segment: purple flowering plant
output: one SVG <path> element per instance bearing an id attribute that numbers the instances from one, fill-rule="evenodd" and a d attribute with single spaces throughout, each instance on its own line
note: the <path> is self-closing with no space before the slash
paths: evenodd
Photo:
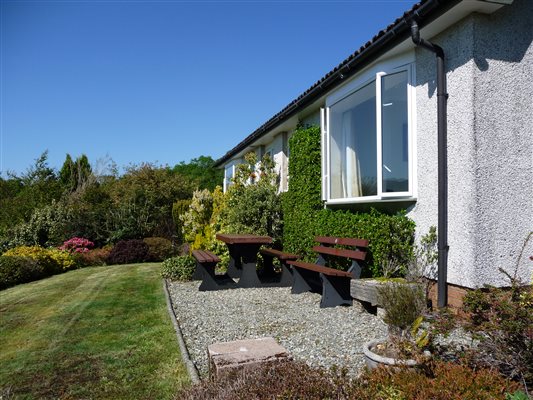
<path id="1" fill-rule="evenodd" d="M 85 253 L 94 247 L 94 243 L 89 240 L 85 238 L 78 237 L 74 237 L 62 243 L 64 244 L 58 248 L 61 250 L 67 251 L 70 253 Z"/>

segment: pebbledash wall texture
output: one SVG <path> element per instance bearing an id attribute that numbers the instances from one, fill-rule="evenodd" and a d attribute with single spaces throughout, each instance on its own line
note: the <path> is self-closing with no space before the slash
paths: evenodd
<path id="1" fill-rule="evenodd" d="M 526 240 L 533 230 L 533 0 L 515 0 L 511 6 L 503 7 L 492 15 L 472 14 L 433 38 L 427 38 L 443 47 L 446 57 L 448 92 L 448 178 L 449 246 L 448 283 L 473 288 L 485 285 L 505 286 L 510 283 L 498 269 L 503 268 L 513 276 L 518 265 L 518 275 L 523 281 L 532 282 L 533 263 L 529 258 L 533 253 L 533 236 L 523 249 Z M 434 54 L 422 49 L 416 48 L 416 117 L 417 201 L 407 214 L 416 222 L 418 235 L 426 234 L 431 225 L 437 225 L 437 152 L 436 71 Z"/>

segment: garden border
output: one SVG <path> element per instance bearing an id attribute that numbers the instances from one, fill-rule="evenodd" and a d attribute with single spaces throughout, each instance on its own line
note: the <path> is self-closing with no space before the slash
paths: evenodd
<path id="1" fill-rule="evenodd" d="M 168 288 L 168 283 L 166 279 L 162 279 L 166 302 L 168 311 L 172 321 L 176 334 L 181 353 L 182 359 L 187 369 L 189 375 L 193 384 L 196 384 L 200 382 L 199 374 L 196 367 L 191 359 L 183 337 L 182 331 L 173 309 Z"/>

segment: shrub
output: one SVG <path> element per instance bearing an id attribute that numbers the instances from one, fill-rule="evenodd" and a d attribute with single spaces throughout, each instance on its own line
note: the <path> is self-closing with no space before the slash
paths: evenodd
<path id="1" fill-rule="evenodd" d="M 187 255 L 183 256 L 179 256 L 167 259 L 162 263 L 161 272 L 162 277 L 168 279 L 172 280 L 185 281 L 190 281 L 195 271 L 196 263 L 195 259 L 192 256 Z"/>
<path id="2" fill-rule="evenodd" d="M 149 247 L 143 240 L 133 239 L 131 240 L 126 240 L 120 241 L 114 246 L 109 255 L 107 261 L 108 264 L 121 264 L 145 262 L 148 258 L 149 252 Z"/>
<path id="3" fill-rule="evenodd" d="M 513 286 L 509 289 L 489 287 L 468 292 L 464 299 L 464 309 L 468 314 L 467 329 L 480 334 L 481 342 L 473 356 L 478 364 L 496 367 L 505 375 L 523 382 L 529 387 L 533 387 L 533 286 L 518 285 L 513 281 Z"/>
<path id="4" fill-rule="evenodd" d="M 47 276 L 47 274 L 43 267 L 34 259 L 26 257 L 10 256 L 0 256 L 0 289 L 4 289 L 19 284 L 29 282 L 40 279 Z"/>
<path id="5" fill-rule="evenodd" d="M 159 237 L 149 237 L 142 240 L 148 245 L 149 249 L 148 260 L 151 261 L 162 261 L 172 256 L 174 252 L 174 249 L 171 241 L 165 238 Z"/>
<path id="6" fill-rule="evenodd" d="M 81 267 L 96 266 L 102 266 L 106 265 L 106 263 L 112 249 L 102 248 L 97 249 L 93 249 L 86 252 L 78 253 L 74 253 L 73 255 L 76 261 L 76 264 Z"/>
<path id="7" fill-rule="evenodd" d="M 212 193 L 206 190 L 200 191 L 195 191 L 188 211 L 180 217 L 183 223 L 183 234 L 191 249 L 203 249 L 211 251 L 218 255 L 221 260 L 219 266 L 227 265 L 229 258 L 229 253 L 226 245 L 222 242 L 216 239 L 216 233 L 225 231 L 223 216 L 224 211 L 227 207 L 227 196 L 218 185 Z"/>
<path id="8" fill-rule="evenodd" d="M 384 282 L 377 288 L 379 300 L 385 312 L 383 320 L 388 326 L 397 332 L 409 329 L 418 318 L 422 315 L 426 308 L 425 295 L 420 285 L 417 285 L 393 282 Z"/>
<path id="9" fill-rule="evenodd" d="M 425 373 L 414 369 L 399 369 L 394 372 L 386 369 L 380 369 L 364 373 L 362 377 L 349 389 L 351 392 L 348 397 L 352 399 L 375 399 L 452 400 L 473 399 L 482 400 L 505 399 L 506 393 L 514 393 L 518 388 L 517 384 L 504 378 L 494 370 L 488 369 L 472 369 L 463 364 L 444 362 L 439 361 L 430 366 Z"/>
<path id="10" fill-rule="evenodd" d="M 274 244 L 281 245 L 282 227 L 283 226 L 281 200 L 278 191 L 278 176 L 275 170 L 275 164 L 267 154 L 258 164 L 255 152 L 251 152 L 245 155 L 245 162 L 237 166 L 233 183 L 227 191 L 227 205 L 222 216 L 227 231 L 233 233 L 247 233 L 261 235 L 267 235 L 273 238 Z"/>
<path id="11" fill-rule="evenodd" d="M 68 222 L 70 218 L 70 212 L 67 206 L 62 202 L 57 202 L 53 201 L 50 205 L 45 206 L 41 208 L 34 209 L 28 222 L 21 223 L 12 229 L 11 236 L 10 247 L 26 245 L 31 246 L 37 245 L 42 246 L 54 246 L 60 243 L 65 239 Z"/>
<path id="12" fill-rule="evenodd" d="M 426 373 L 413 369 L 398 369 L 393 371 L 385 369 L 364 372 L 358 379 L 349 379 L 342 371 L 314 369 L 301 362 L 286 361 L 239 370 L 214 381 L 207 380 L 196 386 L 183 390 L 176 395 L 175 399 L 192 400 L 212 399 L 217 400 L 250 399 L 266 400 L 275 399 L 307 399 L 311 400 L 328 399 L 346 400 L 351 399 L 372 400 L 376 399 L 421 400 L 432 399 L 436 400 L 483 399 L 505 399 L 506 394 L 515 392 L 518 385 L 505 379 L 492 370 L 473 370 L 462 364 L 438 362 L 432 365 Z"/>
<path id="13" fill-rule="evenodd" d="M 179 200 L 174 203 L 172 207 L 172 216 L 174 223 L 176 227 L 177 241 L 179 243 L 184 243 L 183 228 L 183 223 L 181 217 L 183 215 L 188 211 L 191 203 L 190 198 L 185 200 Z"/>
<path id="14" fill-rule="evenodd" d="M 75 259 L 67 252 L 54 248 L 46 249 L 39 246 L 20 246 L 15 248 L 11 249 L 3 254 L 7 256 L 15 256 L 31 258 L 35 260 L 46 270 L 48 275 L 49 275 L 71 269 L 76 267 Z"/>
<path id="15" fill-rule="evenodd" d="M 209 225 L 213 210 L 213 195 L 206 189 L 203 190 L 196 190 L 193 194 L 192 200 L 190 205 L 188 211 L 181 215 L 180 218 L 183 230 L 183 236 L 186 241 L 193 244 L 197 239 L 198 236 L 205 236 L 204 230 Z"/>
<path id="16" fill-rule="evenodd" d="M 179 393 L 174 399 L 191 400 L 203 400 L 211 399 L 215 400 L 276 399 L 305 399 L 314 400 L 332 398 L 339 398 L 337 394 L 338 388 L 333 376 L 323 369 L 314 369 L 301 362 L 292 362 L 288 361 L 274 363 L 252 368 L 245 368 L 218 380 L 212 381 L 205 380 L 200 384 Z"/>
<path id="17" fill-rule="evenodd" d="M 62 243 L 64 244 L 58 248 L 61 250 L 66 251 L 70 253 L 83 253 L 87 252 L 94 247 L 94 243 L 87 239 L 78 237 L 74 237 Z"/>

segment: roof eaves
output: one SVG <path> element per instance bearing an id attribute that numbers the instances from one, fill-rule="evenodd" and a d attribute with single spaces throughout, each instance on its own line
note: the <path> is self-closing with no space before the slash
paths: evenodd
<path id="1" fill-rule="evenodd" d="M 463 0 L 422 0 L 384 29 L 379 31 L 375 36 L 324 76 L 285 107 L 215 162 L 215 167 L 219 167 L 274 128 L 303 109 L 328 91 L 356 73 L 359 69 L 407 38 L 410 34 L 409 20 L 416 19 L 421 28 Z"/>

